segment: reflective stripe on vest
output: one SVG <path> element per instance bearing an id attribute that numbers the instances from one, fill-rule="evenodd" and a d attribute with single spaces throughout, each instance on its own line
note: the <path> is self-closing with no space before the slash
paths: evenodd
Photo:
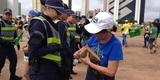
<path id="1" fill-rule="evenodd" d="M 45 23 L 43 22 L 46 21 L 50 26 L 50 28 L 52 32 L 53 37 L 48 37 L 48 33 L 47 35 L 48 39 L 47 37 L 47 43 L 49 44 L 53 43 L 56 44 L 61 45 L 60 37 L 59 37 L 58 33 L 51 25 L 48 21 L 41 16 L 37 17 L 32 18 L 35 19 L 42 21 L 42 22 L 44 25 L 44 27 L 47 33 L 47 28 Z M 49 53 L 46 55 L 41 58 L 43 58 L 54 61 L 55 62 L 56 62 L 60 63 L 61 61 L 61 57 L 59 52 L 55 52 L 53 55 L 53 53 Z M 56 35 L 56 33 L 57 33 L 57 34 Z"/>
<path id="2" fill-rule="evenodd" d="M 80 39 L 80 36 L 74 36 L 74 38 L 79 39 Z"/>
<path id="3" fill-rule="evenodd" d="M 80 42 L 80 37 L 81 36 L 78 35 L 74 36 L 74 37 L 76 41 L 76 42 Z"/>
<path id="4" fill-rule="evenodd" d="M 70 47 L 70 33 L 68 29 L 66 28 L 68 28 L 67 25 L 68 24 L 65 24 L 65 28 L 67 31 L 67 42 Z M 59 21 L 58 19 L 53 22 L 56 24 L 60 21 L 60 19 Z M 65 23 L 65 22 L 64 21 L 64 23 Z"/>
<path id="5" fill-rule="evenodd" d="M 2 27 L 1 30 L 1 38 L 5 40 L 9 40 L 10 41 L 14 39 L 14 34 L 16 30 L 16 28 L 14 27 Z"/>
<path id="6" fill-rule="evenodd" d="M 76 31 L 76 28 L 74 27 L 69 27 L 68 30 L 71 31 Z"/>
<path id="7" fill-rule="evenodd" d="M 15 37 L 1 37 L 3 40 L 12 41 L 14 38 Z"/>
<path id="8" fill-rule="evenodd" d="M 52 43 L 59 44 L 60 46 L 61 42 L 59 38 L 58 40 L 56 37 L 49 37 L 47 40 L 48 44 Z"/>
<path id="9" fill-rule="evenodd" d="M 43 58 L 51 60 L 58 62 L 61 61 L 61 57 L 58 55 L 48 54 L 42 57 Z"/>

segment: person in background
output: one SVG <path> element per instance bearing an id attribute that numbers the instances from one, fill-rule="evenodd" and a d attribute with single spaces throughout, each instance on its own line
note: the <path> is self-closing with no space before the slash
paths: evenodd
<path id="1" fill-rule="evenodd" d="M 68 26 L 68 30 L 70 33 L 70 46 L 72 50 L 72 55 L 71 64 L 72 62 L 71 66 L 70 71 L 71 69 L 70 73 L 76 75 L 77 73 L 73 71 L 73 65 L 74 67 L 73 63 L 74 59 L 73 54 L 75 51 L 79 49 L 78 47 L 80 43 L 80 37 L 78 33 L 75 31 L 77 31 L 76 28 L 77 21 L 77 17 L 73 11 L 72 12 L 71 10 L 70 15 L 67 19 Z"/>
<path id="2" fill-rule="evenodd" d="M 154 23 L 158 30 L 158 35 L 157 33 L 158 37 L 160 33 L 160 18 L 158 18 L 154 20 Z"/>
<path id="3" fill-rule="evenodd" d="M 88 41 L 87 46 L 82 47 L 82 48 L 74 53 L 74 57 L 78 58 L 84 63 L 89 66 L 87 70 L 87 72 L 85 80 L 115 80 L 115 76 L 118 69 L 119 63 L 122 59 L 123 61 L 123 55 L 122 46 L 119 40 L 115 36 L 115 35 L 111 33 L 111 29 L 113 28 L 114 24 L 114 20 L 112 15 L 108 13 L 104 12 L 99 12 L 92 21 L 91 23 L 85 26 L 85 29 L 92 34 L 93 34 L 91 38 Z M 90 53 L 97 55 L 97 58 L 93 57 L 91 57 L 92 55 L 89 56 Z M 82 53 L 85 53 L 86 55 L 84 58 L 82 55 Z M 90 52 L 89 50 L 90 48 Z"/>
<path id="4" fill-rule="evenodd" d="M 149 44 L 149 42 L 150 30 L 149 32 L 151 24 L 149 21 L 148 23 L 144 28 L 144 46 L 142 47 L 147 48 Z"/>
<path id="5" fill-rule="evenodd" d="M 24 53 L 24 65 L 23 78 L 25 80 L 30 80 L 29 77 L 28 72 L 29 68 L 29 64 L 28 61 L 29 63 L 29 58 L 27 53 L 28 51 L 28 45 L 27 45 L 29 38 L 28 28 L 28 24 L 24 24 L 23 29 L 24 27 L 23 32 L 23 36 L 20 43 L 20 48 Z"/>
<path id="6" fill-rule="evenodd" d="M 2 20 L 0 22 L 0 74 L 1 72 L 1 71 L 5 63 L 6 57 L 9 60 L 10 64 L 9 66 L 10 74 L 9 80 L 20 80 L 23 78 L 18 76 L 17 77 L 16 72 L 17 60 L 17 56 L 16 51 L 14 47 L 14 43 L 13 40 L 17 37 L 16 28 L 14 24 L 13 26 L 12 17 L 12 10 L 8 8 L 6 8 L 5 10 L 4 8 Z"/>
<path id="7" fill-rule="evenodd" d="M 129 20 L 125 20 L 125 23 L 123 25 L 121 29 L 122 31 L 122 42 L 123 46 L 127 47 L 127 36 L 129 33 L 131 29 L 131 24 L 127 21 Z"/>
<path id="8" fill-rule="evenodd" d="M 17 36 L 21 35 L 23 32 L 23 25 L 24 25 L 22 21 L 21 22 L 21 17 L 18 17 L 17 24 L 17 28 L 16 33 L 17 31 Z M 20 50 L 20 44 L 15 45 L 17 46 L 18 50 Z"/>
<path id="9" fill-rule="evenodd" d="M 90 23 L 90 21 L 84 16 L 82 16 L 80 20 L 80 24 L 78 25 L 81 26 L 77 29 L 77 33 L 80 34 L 81 38 L 81 42 L 82 46 L 84 46 L 89 38 L 90 38 L 92 34 L 91 34 L 85 30 L 84 26 Z"/>
<path id="10" fill-rule="evenodd" d="M 72 53 L 73 53 L 71 48 L 70 47 L 70 34 L 68 28 L 67 22 L 66 21 L 69 15 L 70 15 L 70 11 L 71 11 L 68 7 L 68 6 L 64 4 L 65 12 L 66 13 L 62 13 L 57 17 L 59 18 L 54 21 L 56 23 L 56 27 L 55 29 L 59 32 L 62 46 L 64 51 L 61 52 L 62 61 L 60 62 L 62 63 L 61 70 L 61 80 L 69 80 L 71 78 L 70 75 L 70 68 L 72 64 L 71 61 L 72 57 Z"/>
<path id="11" fill-rule="evenodd" d="M 157 24 L 153 22 L 151 25 L 151 27 L 149 31 L 150 33 L 150 37 L 149 41 L 150 45 L 150 52 L 151 54 L 156 53 L 156 40 L 158 36 L 158 29 L 156 25 Z"/>
<path id="12" fill-rule="evenodd" d="M 33 9 L 29 11 L 28 16 L 28 22 L 30 22 L 33 17 L 37 17 L 40 16 L 40 12 L 36 11 L 38 10 Z"/>

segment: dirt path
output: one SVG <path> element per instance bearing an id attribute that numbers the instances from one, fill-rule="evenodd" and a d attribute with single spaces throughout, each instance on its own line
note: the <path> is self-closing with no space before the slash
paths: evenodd
<path id="1" fill-rule="evenodd" d="M 158 54 L 151 54 L 149 53 L 149 49 L 145 48 L 142 48 L 143 44 L 143 36 L 139 36 L 141 37 L 129 38 L 128 41 L 128 47 L 126 48 L 124 48 L 124 60 L 121 62 L 117 76 L 117 80 L 160 80 L 160 48 L 157 53 Z M 159 45 L 160 45 L 160 39 L 157 40 Z"/>

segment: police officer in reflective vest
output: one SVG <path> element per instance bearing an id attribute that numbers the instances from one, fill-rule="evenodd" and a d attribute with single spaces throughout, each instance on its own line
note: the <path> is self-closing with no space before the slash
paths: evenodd
<path id="1" fill-rule="evenodd" d="M 67 20 L 69 28 L 68 26 L 68 29 L 70 33 L 71 38 L 70 36 L 71 39 L 70 42 L 71 40 L 70 47 L 71 47 L 73 51 L 72 50 L 73 54 L 77 49 L 78 51 L 78 45 L 80 42 L 80 37 L 76 32 L 76 27 L 77 19 L 75 13 L 72 11 L 70 11 L 70 15 Z M 72 64 L 71 69 L 71 74 L 78 74 L 73 71 L 73 65 L 74 64 Z M 72 59 L 71 64 L 72 62 L 73 63 L 73 55 L 72 54 Z"/>
<path id="2" fill-rule="evenodd" d="M 61 54 L 62 60 L 61 75 L 61 77 L 62 75 L 61 80 L 69 80 L 71 78 L 70 75 L 70 68 L 72 64 L 71 62 L 72 58 L 72 53 L 73 53 L 71 48 L 70 47 L 70 33 L 68 29 L 67 30 L 68 26 L 66 22 L 67 19 L 70 14 L 69 12 L 68 14 L 68 9 L 70 10 L 67 5 L 65 8 L 65 12 L 67 13 L 63 13 L 59 15 L 57 20 L 53 21 L 56 23 L 56 28 L 60 35 L 60 39 L 61 39 L 62 46 L 64 50 Z"/>
<path id="3" fill-rule="evenodd" d="M 52 21 L 56 19 L 58 14 L 64 12 L 64 7 L 63 9 L 62 1 L 60 0 L 49 0 L 45 3 L 45 7 L 43 12 L 41 16 L 37 17 L 35 17 L 31 20 L 30 24 L 29 29 L 30 38 L 28 43 L 29 47 L 28 54 L 29 52 L 29 65 L 30 63 L 29 75 L 31 80 L 59 80 L 60 75 L 59 74 L 59 68 L 61 65 L 61 60 L 60 51 L 63 51 L 60 46 L 61 46 L 61 42 L 60 39 L 59 34 L 55 29 L 55 23 Z"/>
<path id="4" fill-rule="evenodd" d="M 17 36 L 16 31 L 16 27 L 13 25 L 12 20 L 12 10 L 8 8 L 4 9 L 2 20 L 0 22 L 0 74 L 1 72 L 1 71 L 5 63 L 5 60 L 7 57 L 10 63 L 9 70 L 10 68 L 10 80 L 19 80 L 22 78 L 15 75 L 17 74 L 14 73 L 16 73 L 17 57 L 13 42 L 14 38 Z"/>

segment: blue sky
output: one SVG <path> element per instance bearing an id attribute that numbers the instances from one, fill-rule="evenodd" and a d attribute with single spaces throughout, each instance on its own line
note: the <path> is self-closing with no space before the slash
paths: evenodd
<path id="1" fill-rule="evenodd" d="M 32 7 L 32 0 L 19 0 L 20 3 L 21 1 L 22 7 L 22 14 L 27 14 L 30 9 L 31 11 Z M 91 10 L 99 8 L 101 9 L 104 7 L 102 6 L 103 4 L 102 5 L 103 0 L 90 0 L 90 5 L 89 3 L 90 7 L 90 11 Z M 72 5 L 73 7 L 72 8 L 74 11 L 81 10 L 82 0 L 72 0 Z"/>

